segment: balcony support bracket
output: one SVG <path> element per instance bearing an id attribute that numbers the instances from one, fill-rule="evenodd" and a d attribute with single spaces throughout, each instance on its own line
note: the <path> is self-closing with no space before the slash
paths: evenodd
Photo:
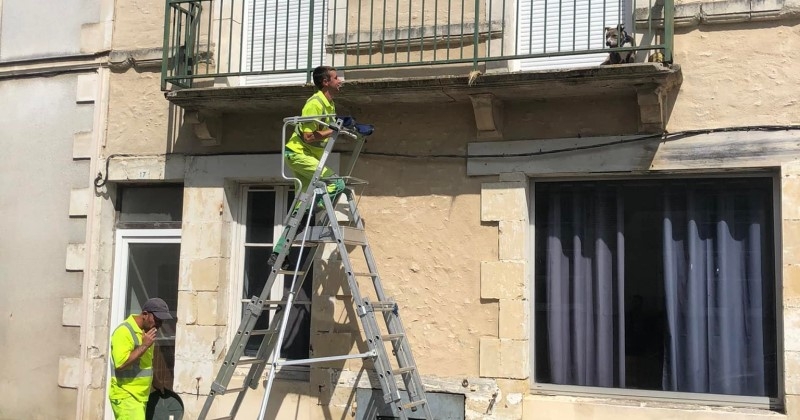
<path id="1" fill-rule="evenodd" d="M 502 130 L 503 116 L 503 102 L 490 93 L 482 93 L 480 94 L 473 94 L 469 95 L 473 108 L 477 133 L 477 140 L 503 140 Z"/>
<path id="2" fill-rule="evenodd" d="M 184 114 L 184 121 L 192 126 L 192 131 L 202 146 L 220 146 L 222 138 L 222 119 L 220 115 L 216 113 L 212 113 L 196 111 L 191 111 L 187 110 Z"/>
<path id="3" fill-rule="evenodd" d="M 667 100 L 664 88 L 658 87 L 654 89 L 637 90 L 637 99 L 639 111 L 639 133 L 663 133 L 666 128 L 667 118 L 667 114 L 665 106 Z"/>

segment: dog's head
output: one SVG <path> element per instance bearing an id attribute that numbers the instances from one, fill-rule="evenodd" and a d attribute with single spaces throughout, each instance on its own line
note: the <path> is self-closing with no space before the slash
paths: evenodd
<path id="1" fill-rule="evenodd" d="M 621 24 L 616 27 L 605 27 L 605 34 L 606 46 L 612 48 L 621 47 L 630 41 L 630 36 L 624 29 L 624 25 Z"/>

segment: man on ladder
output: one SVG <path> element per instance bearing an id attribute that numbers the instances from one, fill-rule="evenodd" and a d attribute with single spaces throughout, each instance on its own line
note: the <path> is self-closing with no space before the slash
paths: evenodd
<path id="1" fill-rule="evenodd" d="M 316 169 L 319 165 L 325 144 L 330 136 L 334 134 L 334 129 L 315 122 L 306 122 L 298 125 L 285 147 L 284 154 L 288 165 L 301 183 L 298 192 L 303 191 L 307 188 Z M 334 68 L 327 66 L 319 66 L 313 70 L 313 80 L 318 91 L 307 100 L 302 110 L 302 117 L 312 116 L 337 115 L 332 97 L 339 92 L 341 82 Z M 344 182 L 329 167 L 324 167 L 320 178 L 336 177 L 327 184 L 326 189 L 332 200 L 345 189 Z M 286 235 L 282 235 L 281 240 L 276 244 L 268 261 L 270 267 L 274 264 L 284 245 Z M 307 215 L 313 215 L 314 211 L 323 208 L 320 200 L 308 211 Z M 325 122 L 334 123 L 333 118 L 329 116 L 330 121 Z"/>
<path id="2" fill-rule="evenodd" d="M 285 221 L 286 227 L 270 258 L 271 271 L 259 296 L 253 296 L 246 308 L 239 327 L 213 383 L 199 418 L 205 420 L 217 395 L 238 394 L 228 414 L 218 420 L 235 418 L 248 390 L 261 387 L 264 370 L 269 368 L 258 419 L 264 419 L 268 412 L 268 404 L 277 369 L 283 366 L 361 359 L 372 359 L 378 382 L 383 392 L 383 402 L 403 420 L 409 420 L 412 411 L 415 417 L 434 420 L 423 382 L 411 352 L 410 344 L 401 320 L 397 303 L 385 294 L 373 254 L 365 234 L 365 224 L 358 210 L 355 195 L 344 183 L 352 185 L 364 182 L 350 176 L 366 137 L 374 132 L 370 124 L 357 124 L 352 118 L 336 116 L 332 100 L 340 85 L 335 69 L 319 66 L 313 73 L 315 84 L 321 89 L 306 102 L 301 117 L 285 118 L 282 134 L 286 160 L 296 177 L 300 184 L 293 206 Z M 335 244 L 341 266 L 346 277 L 345 290 L 349 290 L 369 351 L 363 353 L 323 356 L 300 360 L 279 360 L 291 308 L 311 266 L 327 244 Z M 351 159 L 342 170 L 343 178 L 324 166 L 341 133 L 355 140 Z M 278 276 L 291 274 L 288 294 L 280 301 L 269 299 L 270 290 Z M 282 268 L 295 240 L 302 249 L 308 247 L 311 258 L 299 259 L 293 270 Z M 267 329 L 256 329 L 256 323 L 265 309 L 282 309 L 282 316 L 273 316 Z M 254 359 L 244 358 L 244 350 L 249 337 L 264 336 Z M 300 219 L 314 214 L 318 210 L 325 210 L 324 226 L 309 227 L 310 218 L 301 225 Z M 241 386 L 228 387 L 238 367 L 250 366 Z M 349 251 L 358 247 L 365 266 L 365 271 L 355 271 Z M 349 219 L 341 224 L 334 208 L 340 193 Z M 356 277 L 367 277 L 372 280 L 363 283 L 368 287 L 365 295 Z M 291 131 L 291 140 L 287 141 L 286 136 Z"/>

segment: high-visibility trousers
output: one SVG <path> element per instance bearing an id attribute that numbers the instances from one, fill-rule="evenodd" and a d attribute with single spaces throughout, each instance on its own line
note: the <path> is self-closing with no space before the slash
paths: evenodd
<path id="1" fill-rule="evenodd" d="M 313 175 L 319 165 L 320 161 L 316 157 L 287 150 L 284 154 L 288 165 L 295 175 L 301 182 L 301 192 L 304 192 L 310 183 Z M 331 199 L 335 200 L 336 196 L 343 191 L 345 186 L 343 180 L 339 179 L 326 181 L 326 190 Z M 324 167 L 321 173 L 321 178 L 336 176 L 335 172 L 328 167 Z M 321 198 L 318 198 L 317 205 L 321 206 Z"/>
<path id="2" fill-rule="evenodd" d="M 112 410 L 116 420 L 145 420 L 146 402 L 141 402 L 132 397 L 119 399 L 110 399 Z"/>

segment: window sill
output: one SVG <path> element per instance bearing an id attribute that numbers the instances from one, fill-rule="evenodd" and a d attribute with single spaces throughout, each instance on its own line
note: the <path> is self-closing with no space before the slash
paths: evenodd
<path id="1" fill-rule="evenodd" d="M 785 416 L 778 411 L 783 411 L 783 404 L 780 399 L 764 397 L 753 397 L 675 392 L 652 391 L 632 389 L 599 388 L 542 384 L 536 384 L 531 391 L 530 397 L 545 401 L 549 400 L 580 405 L 595 405 L 603 409 L 631 407 L 638 409 L 698 411 L 698 415 L 702 412 L 707 414 L 709 410 L 723 412 L 734 412 L 745 415 L 763 415 L 773 418 Z"/>

